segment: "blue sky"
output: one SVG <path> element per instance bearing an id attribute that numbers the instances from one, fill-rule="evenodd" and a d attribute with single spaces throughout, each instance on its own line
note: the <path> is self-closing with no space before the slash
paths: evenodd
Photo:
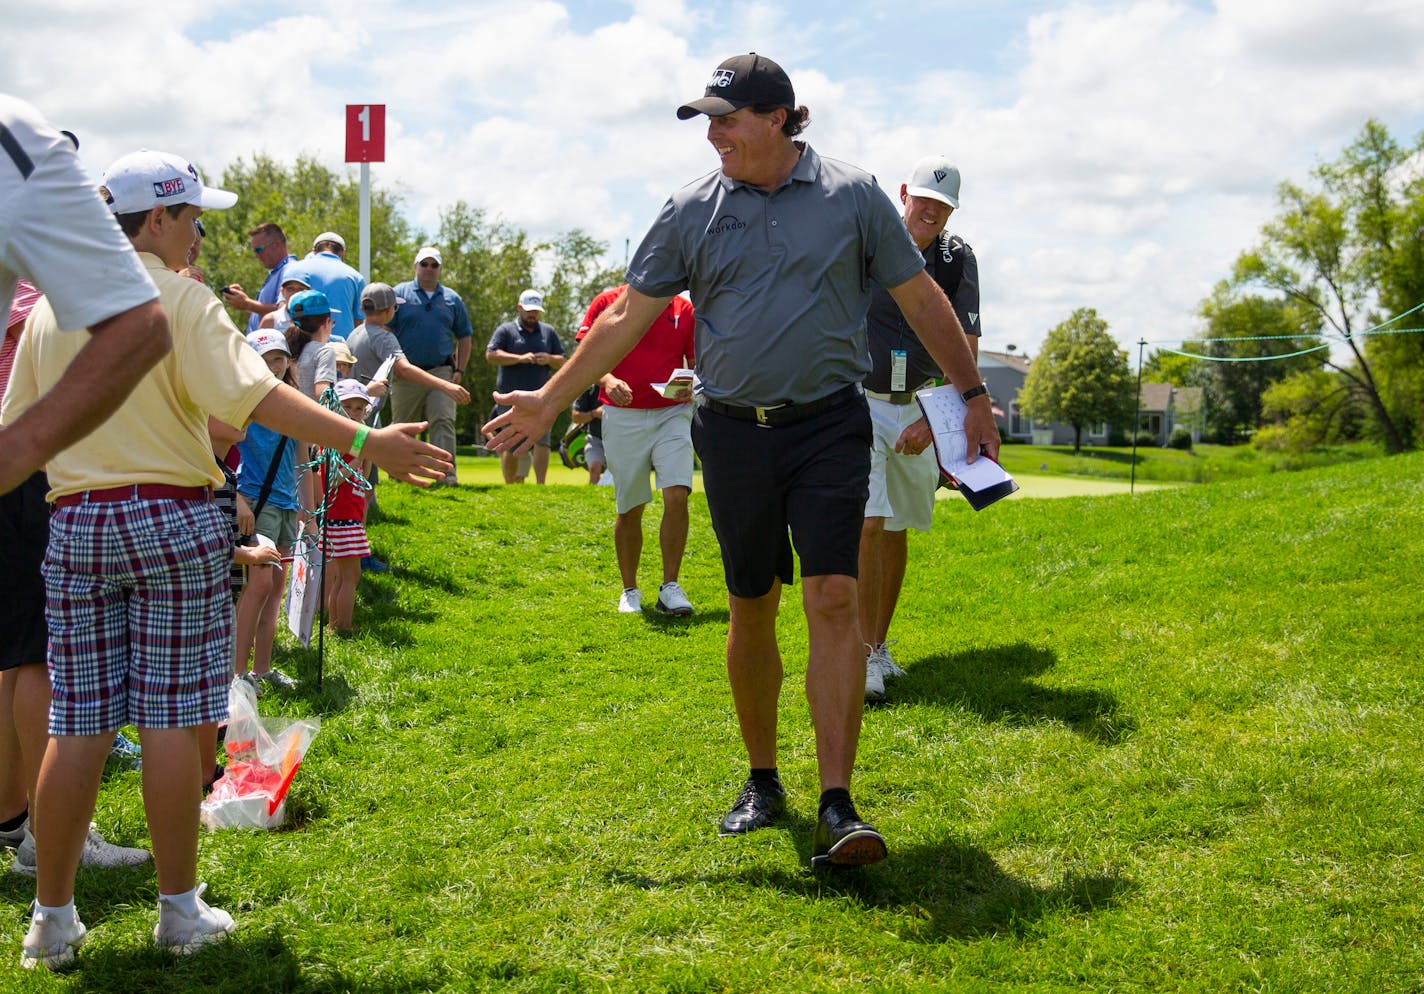
<path id="1" fill-rule="evenodd" d="M 235 157 L 261 151 L 287 161 L 305 151 L 340 169 L 344 104 L 374 102 L 389 106 L 389 161 L 373 168 L 377 182 L 398 188 L 416 225 L 433 231 L 441 208 L 463 198 L 542 238 L 578 225 L 608 243 L 613 262 L 640 236 L 669 192 L 716 165 L 700 123 L 676 121 L 674 107 L 699 93 L 712 68 L 725 56 L 754 49 L 781 62 L 813 116 L 807 139 L 822 153 L 867 167 L 892 194 L 916 157 L 939 151 L 964 171 L 963 207 L 949 222 L 981 257 L 985 348 L 1035 350 L 1047 330 L 1080 306 L 1097 307 L 1121 342 L 1179 340 L 1199 333 L 1196 308 L 1272 214 L 1276 184 L 1337 155 L 1371 115 L 1408 140 L 1424 129 L 1424 5 L 1412 0 L 1170 0 L 879 3 L 853 12 L 825 2 L 571 2 L 311 0 L 302 5 L 226 0 L 158 8 L 135 0 L 56 0 L 6 14 L 7 58 L 0 63 L 0 89 L 18 94 L 86 137 L 82 155 L 94 176 L 119 154 L 143 146 L 179 152 L 214 174 Z"/>

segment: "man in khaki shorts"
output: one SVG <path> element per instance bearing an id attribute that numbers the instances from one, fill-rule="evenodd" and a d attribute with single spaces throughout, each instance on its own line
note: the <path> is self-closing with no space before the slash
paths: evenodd
<path id="1" fill-rule="evenodd" d="M 614 541 L 623 588 L 618 604 L 619 613 L 640 613 L 643 599 L 636 579 L 643 544 L 642 521 L 644 507 L 653 499 L 648 474 L 655 471 L 664 502 L 659 538 L 664 573 L 655 609 L 667 615 L 690 616 L 694 607 L 678 581 L 688 530 L 688 498 L 691 492 L 693 465 L 691 386 L 669 398 L 653 386 L 666 383 L 675 369 L 691 367 L 694 361 L 693 332 L 695 321 L 691 302 L 680 296 L 673 298 L 632 351 L 599 381 L 603 413 L 603 448 L 607 466 L 614 479 L 616 511 Z M 593 300 L 577 336 L 582 339 L 599 315 L 627 291 L 625 285 L 604 291 Z"/>

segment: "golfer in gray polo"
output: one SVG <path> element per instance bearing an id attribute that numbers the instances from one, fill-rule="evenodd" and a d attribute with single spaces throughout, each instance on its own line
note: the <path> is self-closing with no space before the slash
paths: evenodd
<path id="1" fill-rule="evenodd" d="M 707 136 L 721 167 L 672 195 L 627 268 L 628 291 L 602 314 L 571 361 L 540 390 L 495 396 L 512 409 L 487 424 L 492 449 L 526 451 L 573 398 L 626 354 L 676 293 L 688 288 L 696 311 L 697 368 L 701 384 L 693 431 L 729 593 L 728 674 L 751 773 L 719 832 L 732 837 L 771 824 L 783 814 L 787 798 L 776 771 L 777 704 L 783 673 L 775 626 L 783 584 L 793 582 L 796 556 L 800 559 L 809 642 L 806 690 L 814 725 L 822 797 L 812 847 L 813 868 L 878 862 L 888 852 L 882 835 L 860 818 L 848 792 L 861 724 L 865 663 L 857 614 L 857 552 L 868 486 L 871 427 L 860 383 L 870 368 L 865 326 L 871 280 L 887 288 L 935 360 L 967 398 L 967 451 L 998 455 L 999 437 L 962 329 L 889 199 L 864 170 L 820 156 L 797 137 L 809 120 L 782 68 L 754 53 L 728 59 L 716 69 L 702 97 L 678 108 L 679 118 L 708 115 Z"/>

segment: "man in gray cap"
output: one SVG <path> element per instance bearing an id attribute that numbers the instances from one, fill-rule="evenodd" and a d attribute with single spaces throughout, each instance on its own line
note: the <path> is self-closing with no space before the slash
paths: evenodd
<path id="1" fill-rule="evenodd" d="M 874 432 L 869 493 L 861 539 L 859 569 L 860 623 L 867 650 L 865 698 L 874 701 L 884 697 L 886 681 L 904 673 L 891 656 L 886 641 L 907 566 L 907 528 L 929 531 L 939 474 L 929 429 L 914 398 L 915 391 L 931 384 L 943 374 L 888 292 L 874 285 L 867 322 L 872 369 L 863 382 Z M 919 159 L 899 194 L 904 224 L 923 257 L 925 269 L 950 300 L 976 359 L 980 330 L 978 265 L 972 249 L 960 238 L 944 231 L 949 217 L 959 205 L 960 171 L 941 155 Z"/>
<path id="2" fill-rule="evenodd" d="M 864 327 L 871 279 L 885 286 L 940 366 L 967 398 L 967 453 L 997 455 L 999 437 L 963 331 L 892 205 L 867 172 L 821 156 L 796 138 L 809 120 L 781 66 L 755 53 L 727 59 L 716 69 L 702 97 L 678 109 L 679 118 L 708 115 L 708 135 L 721 167 L 673 194 L 633 257 L 626 274 L 630 290 L 602 314 L 566 367 L 540 390 L 495 396 L 512 409 L 486 426 L 495 449 L 525 450 L 579 392 L 629 351 L 675 294 L 689 288 L 696 313 L 696 350 L 700 387 L 693 432 L 713 524 L 720 542 L 730 605 L 726 666 L 752 772 L 719 831 L 732 836 L 769 825 L 784 812 L 786 796 L 776 771 L 777 700 L 784 676 L 775 628 L 782 585 L 794 581 L 793 545 L 801 560 L 809 643 L 806 691 L 813 719 L 822 794 L 812 848 L 812 867 L 857 865 L 885 858 L 885 839 L 860 817 L 848 793 L 863 707 L 864 656 L 857 615 L 857 554 L 867 492 L 871 427 L 860 383 L 870 368 Z"/>

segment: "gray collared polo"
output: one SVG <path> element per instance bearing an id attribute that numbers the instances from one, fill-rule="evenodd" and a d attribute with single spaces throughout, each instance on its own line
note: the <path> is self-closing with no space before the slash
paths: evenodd
<path id="1" fill-rule="evenodd" d="M 870 174 L 848 164 L 819 157 L 808 144 L 787 181 L 769 193 L 713 171 L 670 197 L 628 266 L 627 283 L 646 296 L 667 297 L 689 288 L 696 312 L 697 368 L 705 396 L 748 407 L 808 402 L 863 379 L 870 369 L 865 324 L 872 280 L 886 287 L 897 287 L 924 269 L 924 260 L 891 203 Z"/>

